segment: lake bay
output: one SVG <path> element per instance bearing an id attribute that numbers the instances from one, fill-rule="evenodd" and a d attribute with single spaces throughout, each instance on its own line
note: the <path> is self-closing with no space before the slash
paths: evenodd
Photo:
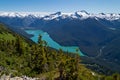
<path id="1" fill-rule="evenodd" d="M 43 32 L 42 30 L 25 30 L 25 32 L 28 32 L 26 33 L 31 34 L 35 36 L 31 37 L 31 41 L 32 40 L 37 43 L 38 39 L 38 36 L 41 35 L 42 36 L 42 40 L 46 41 L 49 47 L 51 47 L 58 50 L 61 49 L 66 52 L 74 53 L 78 53 L 82 56 L 84 56 L 84 54 L 80 51 L 79 47 L 75 46 L 63 46 L 59 44 L 52 39 L 47 32 Z M 77 52 L 75 51 L 78 50 Z"/>

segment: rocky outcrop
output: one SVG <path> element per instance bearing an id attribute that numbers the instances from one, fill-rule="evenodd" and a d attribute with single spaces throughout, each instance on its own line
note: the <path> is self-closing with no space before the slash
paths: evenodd
<path id="1" fill-rule="evenodd" d="M 0 80 L 38 80 L 38 78 L 33 78 L 25 76 L 19 77 L 14 77 L 8 76 L 4 74 L 4 75 L 1 76 Z"/>

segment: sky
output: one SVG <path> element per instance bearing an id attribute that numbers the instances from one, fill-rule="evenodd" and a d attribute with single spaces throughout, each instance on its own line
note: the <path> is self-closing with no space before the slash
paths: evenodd
<path id="1" fill-rule="evenodd" d="M 59 11 L 64 12 L 73 12 L 77 11 L 84 10 L 90 13 L 102 13 L 100 12 L 107 13 L 120 13 L 120 0 L 0 0 L 0 12 L 55 12 Z"/>

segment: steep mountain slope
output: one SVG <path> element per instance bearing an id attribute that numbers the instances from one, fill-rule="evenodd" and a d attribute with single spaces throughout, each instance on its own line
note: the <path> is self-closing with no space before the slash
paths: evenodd
<path id="1" fill-rule="evenodd" d="M 7 79 L 3 74 L 10 75 L 9 79 L 10 78 L 14 79 L 14 77 L 18 76 L 22 77 L 24 75 L 32 77 L 36 77 L 39 78 L 35 80 L 41 79 L 44 80 L 54 79 L 52 80 L 60 79 L 64 80 L 77 79 L 81 79 L 85 80 L 89 79 L 91 80 L 95 80 L 99 78 L 102 79 L 102 76 L 86 68 L 80 63 L 80 59 L 78 55 L 70 56 L 70 54 L 65 54 L 61 51 L 58 51 L 48 48 L 48 46 L 45 46 L 44 42 L 39 37 L 39 43 L 37 44 L 32 44 L 30 45 L 25 39 L 4 26 L 6 25 L 0 24 L 0 77 L 3 75 L 3 78 L 0 78 L 0 79 Z M 5 35 L 10 39 L 5 38 L 7 37 L 2 37 Z M 44 46 L 42 46 L 43 44 Z M 9 36 L 10 35 L 12 36 Z"/>
<path id="2" fill-rule="evenodd" d="M 23 14 L 25 15 L 18 13 L 11 14 L 13 13 L 8 13 L 0 15 L 0 22 L 2 22 L 10 26 L 14 26 L 11 29 L 13 28 L 15 32 L 16 28 L 17 28 L 17 32 L 22 29 L 22 30 L 27 29 L 40 29 L 47 32 L 55 41 L 62 45 L 66 46 L 79 46 L 80 50 L 86 55 L 88 56 L 90 60 L 94 59 L 94 63 L 95 63 L 109 67 L 113 65 L 114 64 L 113 68 L 114 68 L 116 72 L 120 65 L 119 61 L 120 59 L 120 44 L 119 46 L 120 40 L 120 36 L 119 38 L 120 32 L 120 14 L 115 14 L 111 13 L 105 14 L 104 13 L 96 14 L 87 13 L 86 11 L 77 11 L 79 12 L 71 13 L 64 13 L 58 12 L 53 14 L 47 15 L 42 16 L 34 14 Z M 25 34 L 24 32 L 23 35 Z M 120 70 L 118 70 L 119 71 L 120 73 Z M 28 37 L 30 37 L 29 35 Z M 102 62 L 104 63 L 101 63 Z"/>
<path id="3" fill-rule="evenodd" d="M 48 46 L 45 46 L 44 42 L 44 41 L 41 40 L 41 36 L 39 39 L 39 43 L 37 44 L 31 44 L 31 45 L 21 36 L 17 34 L 9 29 L 4 25 L 0 23 L 0 79 L 5 79 L 3 80 L 10 79 L 30 79 L 39 80 L 37 79 L 44 80 L 42 79 L 47 80 L 51 79 L 54 80 L 60 80 L 58 79 L 65 80 L 99 80 L 97 79 L 101 80 L 105 79 L 106 80 L 116 80 L 116 77 L 118 80 L 120 79 L 120 75 L 118 74 L 114 74 L 111 76 L 106 76 L 100 75 L 86 68 L 85 67 L 84 65 L 80 63 L 80 58 L 79 56 L 74 54 L 75 55 L 66 54 L 61 51 L 56 51 L 52 49 L 48 48 Z M 30 78 L 26 77 L 26 76 L 35 77 L 37 78 Z M 9 76 L 5 76 L 5 74 L 7 75 L 11 75 Z M 43 45 L 44 43 L 44 46 L 41 45 Z M 18 77 L 15 76 L 20 76 Z M 25 75 L 25 78 L 24 76 Z"/>
<path id="4" fill-rule="evenodd" d="M 72 45 L 79 46 L 82 51 L 86 53 L 86 54 L 90 56 L 90 55 L 94 56 L 99 53 L 98 52 L 98 51 L 101 47 L 102 46 L 107 42 L 113 38 L 117 36 L 115 32 L 117 32 L 109 29 L 104 25 L 103 25 L 96 20 L 94 19 L 88 18 L 90 19 L 82 20 L 84 21 L 78 20 L 68 21 L 65 23 L 64 24 L 64 20 L 58 22 L 54 21 L 46 23 L 45 27 L 42 28 L 42 29 L 50 34 L 52 38 L 58 42 L 59 43 L 63 45 Z"/>

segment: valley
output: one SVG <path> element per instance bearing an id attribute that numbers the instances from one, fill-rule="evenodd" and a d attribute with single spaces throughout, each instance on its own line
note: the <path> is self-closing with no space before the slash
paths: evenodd
<path id="1" fill-rule="evenodd" d="M 66 13 L 58 12 L 45 15 L 42 15 L 42 16 L 38 13 L 0 13 L 0 22 L 4 23 L 4 24 L 8 25 L 8 27 L 16 32 L 16 33 L 21 34 L 21 35 L 30 39 L 34 38 L 33 35 L 29 34 L 27 34 L 24 30 L 28 29 L 37 30 L 41 30 L 46 33 L 44 33 L 44 39 L 50 41 L 50 43 L 48 43 L 51 47 L 59 49 L 60 48 L 64 49 L 63 50 L 63 51 L 67 51 L 66 48 L 66 46 L 68 46 L 70 51 L 75 52 L 76 52 L 76 49 L 74 49 L 74 46 L 80 49 L 79 51 L 79 53 L 83 52 L 81 53 L 87 56 L 82 56 L 82 59 L 83 63 L 92 64 L 94 64 L 105 67 L 106 68 L 102 70 L 108 70 L 112 72 L 120 72 L 119 67 L 120 69 L 120 61 L 119 63 L 120 57 L 120 36 L 119 38 L 120 32 L 120 14 L 110 13 L 102 14 L 104 13 L 95 14 L 89 13 L 85 11 L 78 11 L 76 12 L 70 13 Z M 92 67 L 94 70 L 99 70 L 99 67 L 96 68 Z M 38 36 L 39 31 L 37 34 L 35 32 L 35 36 L 36 34 Z M 37 38 L 35 39 L 35 42 L 37 42 Z M 109 67 L 112 66 L 112 68 Z M 72 45 L 72 50 L 71 48 Z M 48 35 L 49 33 L 49 37 Z"/>
<path id="2" fill-rule="evenodd" d="M 84 54 L 82 54 L 82 53 L 79 49 L 79 47 L 72 46 L 74 47 L 68 46 L 70 47 L 66 46 L 62 46 L 60 45 L 51 38 L 48 33 L 44 32 L 41 30 L 25 30 L 25 32 L 28 32 L 26 33 L 31 34 L 35 36 L 31 37 L 32 40 L 37 43 L 38 41 L 38 36 L 41 35 L 42 36 L 42 40 L 45 40 L 46 41 L 48 46 L 58 50 L 62 49 L 63 51 L 71 53 L 79 53 L 79 55 L 84 56 Z"/>
<path id="3" fill-rule="evenodd" d="M 0 0 L 0 80 L 120 80 L 120 0 L 63 0 Z"/>
<path id="4" fill-rule="evenodd" d="M 83 65 L 80 62 L 80 56 L 77 54 L 73 54 L 69 53 L 67 54 L 60 50 L 55 50 L 45 45 L 44 40 L 43 42 L 41 38 L 39 35 L 38 42 L 39 43 L 34 43 L 29 40 L 6 27 L 7 26 L 1 23 L 0 24 L 0 80 L 44 80 L 54 79 L 53 80 L 59 79 L 68 80 L 73 79 L 71 80 L 82 79 L 87 80 L 88 78 L 92 80 L 94 80 L 98 79 L 98 77 L 102 79 L 104 77 L 88 69 Z M 2 36 L 7 35 L 4 37 Z M 10 38 L 12 39 L 7 39 Z M 84 75 L 87 74 L 89 75 Z M 115 74 L 118 75 L 120 74 Z M 107 79 L 107 76 L 106 77 Z M 111 77 L 112 79 L 112 76 Z"/>

